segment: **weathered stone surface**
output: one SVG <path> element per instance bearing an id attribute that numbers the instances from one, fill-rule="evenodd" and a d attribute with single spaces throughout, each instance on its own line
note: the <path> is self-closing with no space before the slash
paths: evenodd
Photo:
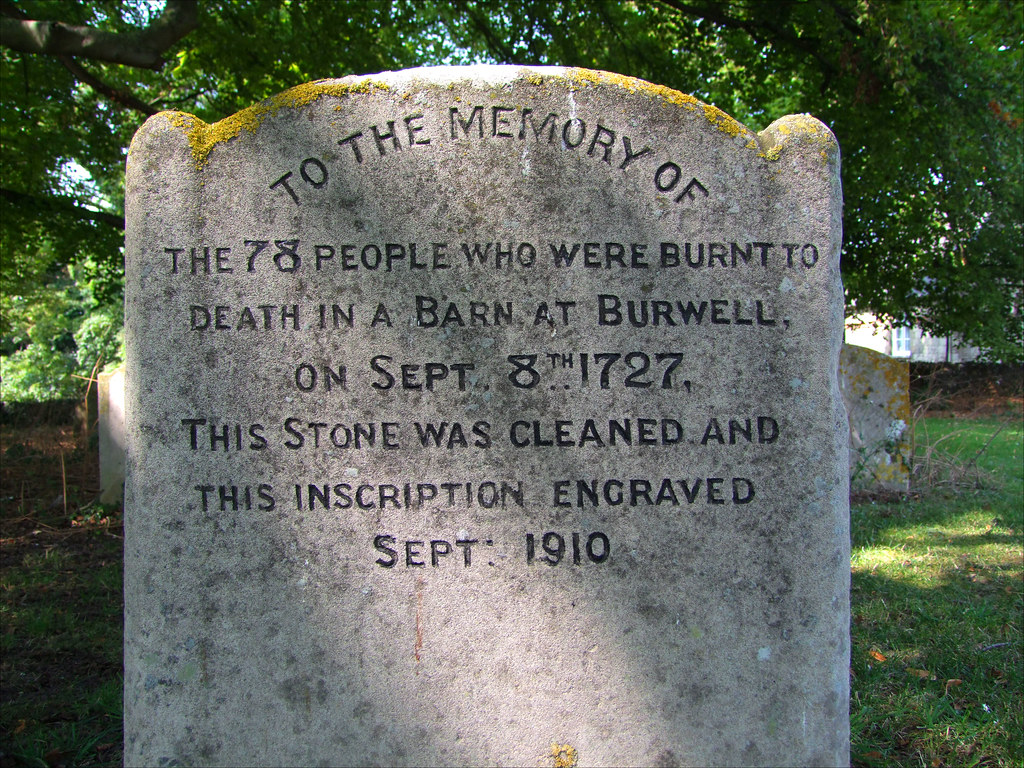
<path id="1" fill-rule="evenodd" d="M 125 369 L 121 366 L 111 371 L 101 372 L 98 376 L 98 442 L 101 492 L 100 501 L 106 504 L 119 504 L 123 502 L 125 473 L 124 377 Z"/>
<path id="2" fill-rule="evenodd" d="M 857 345 L 843 344 L 840 357 L 840 384 L 849 420 L 851 489 L 856 490 L 885 490 L 906 492 L 909 488 L 910 425 L 911 421 L 909 390 L 909 363 Z"/>
<path id="3" fill-rule="evenodd" d="M 305 85 L 211 127 L 176 112 L 155 116 L 136 135 L 128 160 L 127 302 L 126 760 L 131 764 L 548 764 L 575 759 L 582 765 L 842 764 L 848 760 L 848 436 L 837 378 L 841 328 L 839 151 L 829 130 L 806 115 L 783 118 L 758 135 L 689 96 L 628 78 L 582 70 L 476 67 L 411 71 Z"/>

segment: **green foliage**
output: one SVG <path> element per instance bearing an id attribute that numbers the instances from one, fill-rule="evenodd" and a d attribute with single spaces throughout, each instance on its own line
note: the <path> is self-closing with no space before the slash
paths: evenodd
<path id="1" fill-rule="evenodd" d="M 5 346 L 0 357 L 0 376 L 4 401 L 39 401 L 78 397 L 84 385 L 84 378 L 122 359 L 123 317 L 120 302 L 100 301 L 90 295 L 90 288 L 98 282 L 101 290 L 106 287 L 103 279 L 90 281 L 84 274 L 87 270 L 87 264 L 69 270 L 67 275 L 47 283 L 44 288 L 26 296 L 2 296 L 0 302 L 7 332 L 1 337 Z"/>
<path id="2" fill-rule="evenodd" d="M 0 48 L 0 91 L 5 118 L 0 124 L 0 165 L 3 169 L 0 227 L 0 353 L 4 400 L 36 400 L 76 396 L 101 356 L 104 366 L 119 361 L 117 320 L 122 306 L 123 256 L 123 169 L 130 140 L 147 115 L 127 98 L 114 98 L 78 78 L 56 57 L 18 53 L 5 47 Z M 451 55 L 451 46 L 425 6 L 410 2 L 343 2 L 312 5 L 268 0 L 203 3 L 198 28 L 168 56 L 168 64 L 157 72 L 94 61 L 79 63 L 110 92 L 129 95 L 151 111 L 182 108 L 212 122 L 293 85 L 320 78 L 411 66 Z M 153 3 L 113 0 L 74 4 L 44 0 L 29 0 L 15 6 L 30 18 L 59 20 L 122 33 L 147 25 L 160 9 Z"/>
<path id="3" fill-rule="evenodd" d="M 117 307 L 121 297 L 123 169 L 127 146 L 147 113 L 178 108 L 212 122 L 293 85 L 316 79 L 428 64 L 490 62 L 579 66 L 621 72 L 692 93 L 759 129 L 786 113 L 811 112 L 833 127 L 843 149 L 845 214 L 844 276 L 850 307 L 941 334 L 955 332 L 1004 362 L 1024 360 L 1024 177 L 1021 80 L 1024 75 L 1024 16 L 1014 0 L 767 2 L 756 0 L 658 0 L 571 2 L 567 0 L 337 0 L 320 4 L 295 0 L 208 0 L 199 5 L 196 29 L 165 49 L 166 64 L 159 70 L 20 52 L 0 45 L 0 167 L 0 290 L 5 302 L 0 320 L 0 355 L 22 354 L 14 369 L 46 364 L 38 371 L 87 373 L 85 359 L 61 369 L 48 333 L 7 316 L 18 302 L 54 303 L 42 295 L 54 290 L 89 313 Z M 0 17 L 61 20 L 121 35 L 144 29 L 164 11 L 163 5 L 142 0 L 18 0 L 3 0 Z M 75 388 L 67 380 L 32 389 L 34 397 Z M 70 293 L 62 286 L 69 277 L 88 281 Z M 23 355 L 25 341 L 52 348 Z"/>
<path id="4" fill-rule="evenodd" d="M 3 94 L 4 119 L 0 125 L 0 163 L 3 169 L 3 203 L 0 230 L 0 362 L 3 400 L 40 400 L 77 396 L 84 384 L 73 376 L 88 377 L 101 351 L 106 361 L 115 361 L 122 299 L 123 231 L 95 215 L 121 218 L 123 149 L 137 125 L 136 117 L 114 109 L 50 57 L 20 55 L 0 48 L 0 88 Z M 68 21 L 87 24 L 92 17 L 85 6 L 46 2 L 32 13 L 61 15 Z M 75 338 L 82 328 L 94 328 L 106 323 L 110 341 L 103 342 L 92 337 Z M 117 3 L 98 4 L 95 13 L 109 12 Z"/>
<path id="5" fill-rule="evenodd" d="M 234 2 L 203 3 L 199 26 L 190 36 L 165 69 L 164 94 L 159 99 L 161 108 L 182 108 L 211 123 L 292 86 L 319 79 L 402 68 L 439 61 L 450 52 L 450 45 L 444 42 L 443 31 L 432 18 L 432 5 L 413 2 L 334 2 L 313 4 L 275 0 L 238 0 Z"/>

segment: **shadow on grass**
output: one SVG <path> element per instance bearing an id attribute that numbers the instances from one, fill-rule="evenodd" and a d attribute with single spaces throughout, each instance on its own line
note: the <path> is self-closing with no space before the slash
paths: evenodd
<path id="1" fill-rule="evenodd" d="M 1021 542 L 1021 533 L 1024 528 L 1024 512 L 1014 494 L 998 490 L 985 490 L 957 493 L 937 493 L 912 496 L 904 500 L 877 503 L 863 502 L 851 506 L 851 523 L 854 545 L 863 544 L 862 537 L 867 534 L 882 534 L 898 530 L 931 525 L 951 527 L 962 524 L 964 517 L 982 515 L 988 518 L 986 525 L 991 525 L 991 529 L 982 534 L 968 534 L 981 537 L 1000 537 L 1008 543 Z M 965 534 L 950 534 L 961 538 Z"/>
<path id="2" fill-rule="evenodd" d="M 121 705 L 122 658 L 121 540 L 114 525 L 96 529 L 39 527 L 4 537 L 0 574 L 3 597 L 3 628 L 0 644 L 0 764 L 43 767 L 121 765 L 122 718 Z"/>
<path id="3" fill-rule="evenodd" d="M 1024 712 L 1019 705 L 1024 685 L 1024 640 L 1021 617 L 1024 613 L 1024 590 L 1019 533 L 941 536 L 941 542 L 918 538 L 900 551 L 900 557 L 855 567 L 852 574 L 851 714 L 852 760 L 855 766 L 910 765 L 1019 765 L 1024 759 Z M 862 545 L 858 558 L 870 563 L 872 547 Z M 977 552 L 981 544 L 997 544 L 998 550 L 986 549 L 984 558 Z M 957 522 L 955 513 L 945 522 Z"/>

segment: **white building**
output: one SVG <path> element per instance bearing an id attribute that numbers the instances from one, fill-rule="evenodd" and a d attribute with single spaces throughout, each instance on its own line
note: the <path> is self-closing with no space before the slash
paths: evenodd
<path id="1" fill-rule="evenodd" d="M 966 345 L 955 335 L 947 336 L 932 336 L 916 326 L 893 326 L 868 313 L 846 317 L 844 341 L 849 344 L 865 347 L 894 357 L 916 362 L 971 362 L 979 357 L 980 349 Z"/>

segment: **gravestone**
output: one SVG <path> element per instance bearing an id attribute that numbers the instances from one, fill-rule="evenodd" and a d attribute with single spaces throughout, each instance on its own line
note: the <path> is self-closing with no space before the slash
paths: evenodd
<path id="1" fill-rule="evenodd" d="M 905 492 L 909 490 L 910 471 L 908 460 L 911 452 L 910 435 L 911 411 L 909 393 L 909 362 L 861 346 L 844 344 L 840 356 L 840 384 L 849 421 L 851 489 L 855 491 L 888 491 Z"/>
<path id="2" fill-rule="evenodd" d="M 182 113 L 157 114 L 134 137 L 127 169 L 126 763 L 131 764 L 585 765 L 846 764 L 848 760 L 848 527 L 847 428 L 837 378 L 843 307 L 838 258 L 842 225 L 838 146 L 828 128 L 808 116 L 785 116 L 759 135 L 692 97 L 634 79 L 579 69 L 480 66 L 415 70 L 309 83 L 210 126 Z"/>
<path id="3" fill-rule="evenodd" d="M 124 365 L 112 370 L 99 373 L 97 386 L 98 412 L 98 439 L 100 478 L 100 501 L 105 504 L 123 504 L 125 473 L 124 378 Z"/>

